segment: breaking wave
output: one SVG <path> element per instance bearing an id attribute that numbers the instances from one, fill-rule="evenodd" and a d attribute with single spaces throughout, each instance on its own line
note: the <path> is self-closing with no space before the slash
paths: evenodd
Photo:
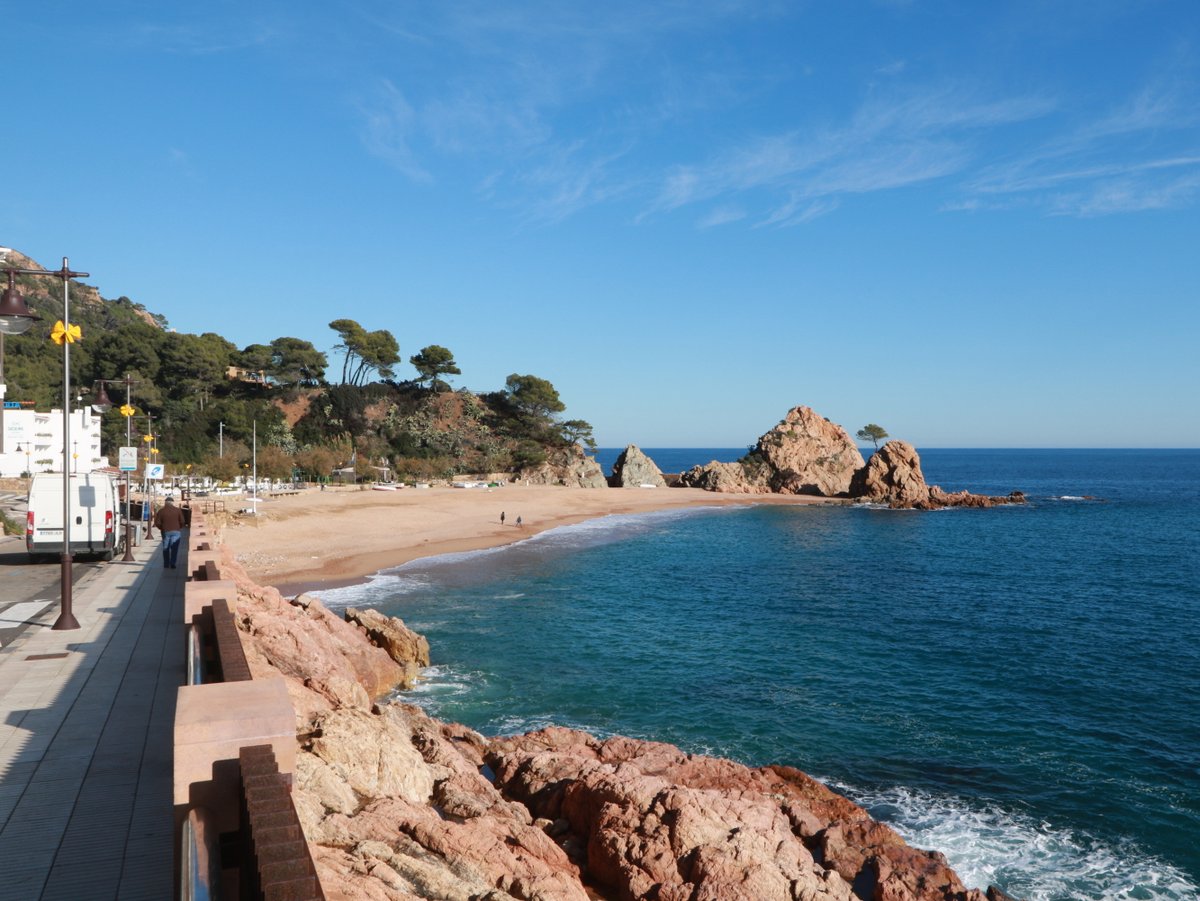
<path id="1" fill-rule="evenodd" d="M 873 817 L 895 828 L 913 847 L 942 851 L 967 886 L 983 889 L 994 884 L 1011 895 L 1032 901 L 1178 901 L 1200 897 L 1200 889 L 1182 870 L 1147 853 L 1130 843 L 1116 845 L 997 806 L 978 806 L 958 797 L 940 796 L 903 787 L 869 790 L 831 781 L 829 785 L 867 809 Z"/>

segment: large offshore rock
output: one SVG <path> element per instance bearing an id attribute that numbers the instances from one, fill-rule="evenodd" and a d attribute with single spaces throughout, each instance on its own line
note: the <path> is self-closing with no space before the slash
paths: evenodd
<path id="1" fill-rule="evenodd" d="M 938 486 L 929 486 L 926 482 L 917 451 L 910 443 L 891 439 L 883 445 L 855 475 L 850 486 L 850 495 L 856 499 L 874 503 L 886 504 L 892 508 L 933 509 L 956 506 L 982 507 L 1025 502 L 1024 494 L 1016 490 L 1007 496 L 974 495 L 966 491 L 946 492 Z"/>
<path id="2" fill-rule="evenodd" d="M 798 406 L 789 411 L 781 422 L 761 437 L 750 457 L 763 460 L 765 471 L 761 474 L 771 491 L 779 493 L 835 496 L 847 493 L 854 473 L 865 464 L 856 445 L 844 428 L 819 415 L 809 407 Z"/>
<path id="3" fill-rule="evenodd" d="M 774 493 L 837 496 L 847 494 L 853 474 L 865 464 L 859 450 L 845 429 L 803 406 L 791 409 L 779 424 L 760 437 L 754 449 L 737 463 L 712 463 L 694 468 L 681 476 L 680 485 L 722 492 Z"/>
<path id="4" fill-rule="evenodd" d="M 650 457 L 635 445 L 630 444 L 624 449 L 615 462 L 612 477 L 608 483 L 614 487 L 628 487 L 637 488 L 649 485 L 657 488 L 666 487 L 666 482 L 659 468 Z"/>
<path id="5" fill-rule="evenodd" d="M 904 441 L 890 440 L 883 445 L 855 475 L 850 486 L 850 493 L 852 497 L 899 507 L 913 507 L 928 503 L 930 496 L 930 488 L 925 481 L 918 454 L 912 445 Z"/>

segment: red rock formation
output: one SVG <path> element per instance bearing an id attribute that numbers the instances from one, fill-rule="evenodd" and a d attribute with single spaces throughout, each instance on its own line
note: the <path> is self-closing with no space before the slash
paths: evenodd
<path id="1" fill-rule="evenodd" d="M 910 848 L 891 828 L 871 820 L 867 812 L 798 771 L 784 767 L 748 768 L 727 760 L 685 754 L 672 746 L 617 737 L 603 741 L 573 730 L 554 728 L 492 743 L 488 758 L 503 793 L 524 802 L 535 816 L 565 821 L 568 834 L 577 840 L 586 874 L 620 898 L 723 899 L 851 898 L 878 898 L 983 901 L 983 893 L 965 888 L 940 854 Z"/>
<path id="2" fill-rule="evenodd" d="M 781 422 L 761 437 L 753 451 L 737 463 L 713 463 L 694 468 L 681 476 L 680 483 L 687 487 L 698 487 L 716 491 L 795 494 L 834 496 L 845 494 L 855 471 L 864 466 L 862 456 L 848 433 L 840 426 L 821 416 L 808 407 L 799 406 L 792 409 Z"/>
<path id="3" fill-rule="evenodd" d="M 361 627 L 371 643 L 385 650 L 392 660 L 401 666 L 403 674 L 398 687 L 409 688 L 413 686 L 421 668 L 430 664 L 428 640 L 424 637 L 407 628 L 400 618 L 386 616 L 373 609 L 359 610 L 355 608 L 346 608 L 345 619 Z"/>
<path id="4" fill-rule="evenodd" d="M 965 491 L 947 493 L 937 486 L 928 486 L 922 472 L 919 455 L 911 444 L 903 441 L 891 440 L 884 444 L 861 469 L 856 472 L 850 486 L 850 495 L 856 499 L 885 504 L 893 508 L 934 509 L 953 506 L 988 507 L 1000 504 L 1024 503 L 1024 495 L 1018 491 L 1006 496 L 973 495 Z"/>

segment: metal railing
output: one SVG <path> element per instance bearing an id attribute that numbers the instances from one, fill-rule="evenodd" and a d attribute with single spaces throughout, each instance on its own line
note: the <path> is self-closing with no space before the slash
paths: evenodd
<path id="1" fill-rule="evenodd" d="M 180 901 L 220 901 L 220 864 L 218 852 L 218 837 L 209 822 L 209 816 L 203 808 L 193 808 L 188 813 L 187 819 L 183 822 L 180 876 Z"/>
<path id="2" fill-rule="evenodd" d="M 194 623 L 187 627 L 189 653 L 187 657 L 187 685 L 199 685 L 204 683 L 204 671 L 203 654 L 200 635 L 200 631 Z"/>

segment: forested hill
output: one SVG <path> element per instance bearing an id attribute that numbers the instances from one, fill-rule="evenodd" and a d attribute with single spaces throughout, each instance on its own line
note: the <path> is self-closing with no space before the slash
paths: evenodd
<path id="1" fill-rule="evenodd" d="M 332 361 L 307 338 L 282 336 L 241 348 L 212 331 L 200 335 L 171 331 L 165 318 L 126 297 L 106 300 L 95 287 L 71 281 L 71 321 L 81 327 L 83 339 L 71 347 L 72 385 L 87 390 L 99 379 L 124 380 L 129 375 L 136 433 L 155 432 L 163 461 L 172 467 L 231 480 L 249 460 L 252 424 L 257 422 L 259 474 L 287 479 L 296 467 L 312 478 L 353 462 L 365 478 L 390 465 L 402 477 L 432 479 L 470 472 L 507 472 L 538 464 L 553 450 L 578 442 L 591 445 L 591 428 L 584 420 L 561 420 L 565 407 L 549 380 L 515 373 L 493 392 L 479 394 L 451 387 L 448 380 L 461 373 L 450 349 L 432 344 L 403 359 L 397 339 L 386 329 L 369 331 L 348 318 L 329 323 L 339 341 Z M 62 404 L 62 351 L 49 337 L 54 323 L 62 317 L 62 282 L 55 278 L 16 276 L 16 285 L 40 320 L 24 335 L 6 338 L 4 368 L 8 401 L 29 402 L 42 411 Z M 114 408 L 104 422 L 104 451 L 112 456 L 124 440 L 125 420 Z M 0 267 L 45 268 L 14 250 Z M 124 401 L 124 384 L 107 386 L 116 407 Z M 397 379 L 400 366 L 416 374 L 411 379 Z M 224 455 L 218 453 L 219 436 L 223 431 Z"/>

